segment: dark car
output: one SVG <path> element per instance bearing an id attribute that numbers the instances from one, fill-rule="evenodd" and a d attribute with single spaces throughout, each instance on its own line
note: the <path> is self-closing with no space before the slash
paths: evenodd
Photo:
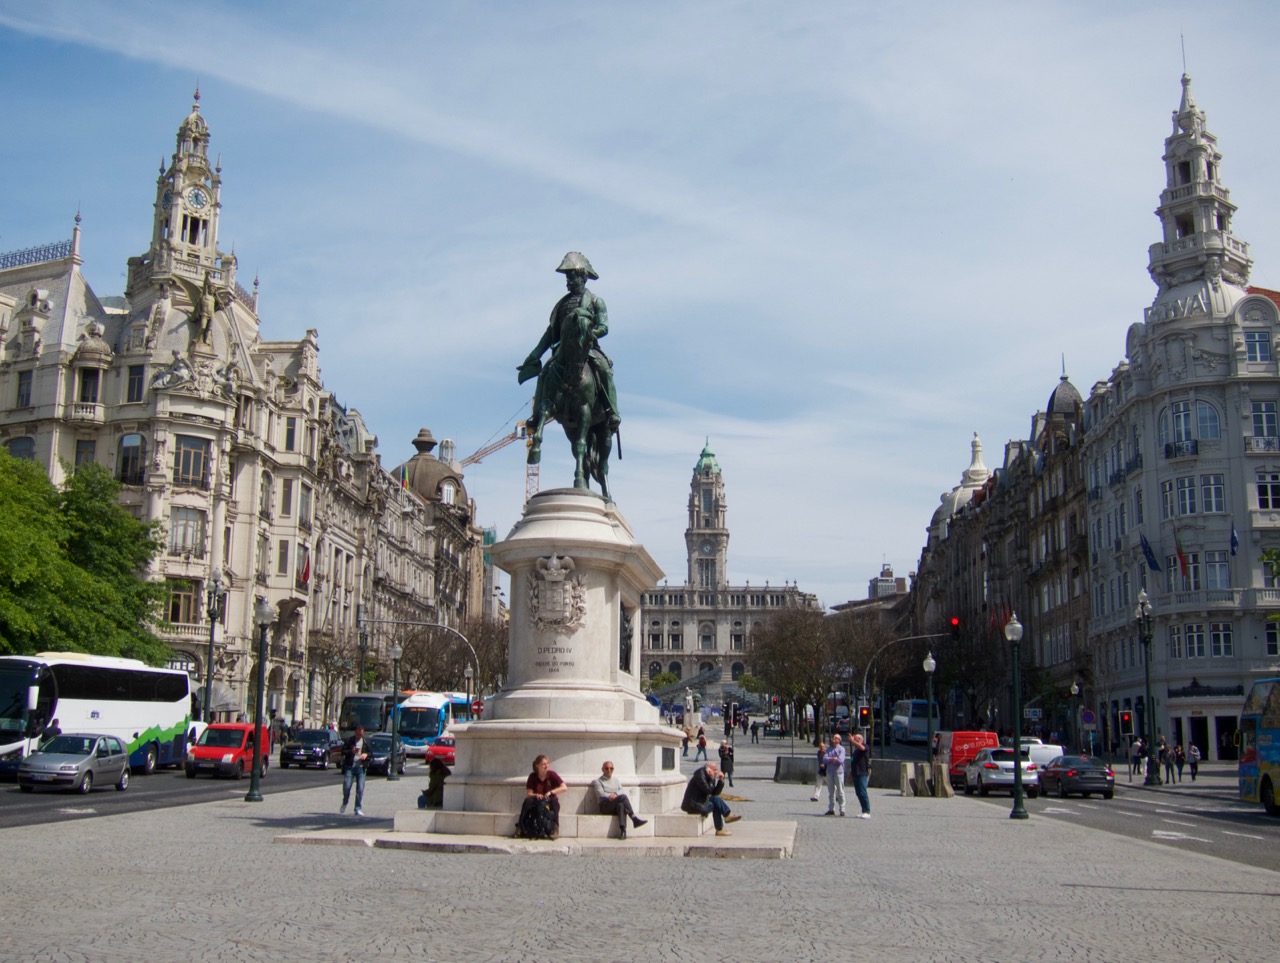
<path id="1" fill-rule="evenodd" d="M 72 789 L 82 794 L 88 794 L 95 784 L 112 785 L 123 792 L 128 786 L 130 770 L 128 753 L 122 741 L 115 736 L 92 733 L 67 733 L 54 736 L 21 761 L 16 778 L 21 792 L 31 792 L 38 786 Z"/>
<path id="2" fill-rule="evenodd" d="M 366 771 L 370 774 L 380 773 L 387 774 L 391 753 L 392 735 L 384 733 L 378 733 L 369 737 L 369 757 L 366 763 Z M 397 741 L 397 760 L 396 771 L 400 774 L 404 773 L 406 764 L 407 754 L 403 741 Z"/>
<path id="3" fill-rule="evenodd" d="M 283 770 L 293 764 L 303 767 L 314 766 L 324 770 L 332 763 L 341 767 L 343 750 L 341 738 L 336 731 L 327 729 L 301 729 L 281 747 L 279 763 Z"/>
<path id="4" fill-rule="evenodd" d="M 1101 760 L 1087 756 L 1064 756 L 1055 758 L 1040 769 L 1040 789 L 1046 794 L 1055 790 L 1063 799 L 1073 793 L 1079 793 L 1086 797 L 1099 792 L 1106 800 L 1114 797 L 1115 778 L 1114 771 Z"/>

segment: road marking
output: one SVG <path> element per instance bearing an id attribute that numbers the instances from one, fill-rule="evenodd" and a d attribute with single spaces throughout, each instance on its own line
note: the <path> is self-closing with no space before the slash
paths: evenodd
<path id="1" fill-rule="evenodd" d="M 1160 830 L 1152 830 L 1152 836 L 1158 839 L 1174 841 L 1196 841 L 1208 844 L 1212 844 L 1210 840 L 1179 833 Z"/>
<path id="2" fill-rule="evenodd" d="M 65 815 L 96 814 L 98 811 L 94 808 L 60 808 L 58 812 Z"/>
<path id="3" fill-rule="evenodd" d="M 1120 809 L 1113 810 L 1118 814 L 1136 818 L 1147 818 L 1147 814 L 1141 813 L 1130 812 Z"/>
<path id="4" fill-rule="evenodd" d="M 1268 837 L 1258 835 L 1234 832 L 1227 830 L 1221 830 L 1226 835 L 1259 840 L 1264 840 Z"/>
<path id="5" fill-rule="evenodd" d="M 1175 825 L 1185 826 L 1192 828 L 1196 828 L 1199 824 L 1168 819 L 1164 819 L 1163 822 Z"/>
<path id="6" fill-rule="evenodd" d="M 1079 814 L 1075 810 L 1064 808 L 1051 806 L 1043 809 L 1042 813 L 1047 815 L 1058 814 L 1070 815 L 1074 816 Z"/>

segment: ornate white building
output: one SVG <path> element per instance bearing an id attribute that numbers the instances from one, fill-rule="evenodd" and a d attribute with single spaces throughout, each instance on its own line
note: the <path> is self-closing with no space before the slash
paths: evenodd
<path id="1" fill-rule="evenodd" d="M 642 663 L 646 680 L 669 670 L 686 686 L 702 692 L 705 702 L 718 703 L 727 694 L 736 699 L 745 697 L 731 685 L 750 669 L 746 656 L 749 636 L 771 615 L 789 607 L 820 609 L 816 596 L 801 592 L 795 585 L 731 586 L 728 581 L 728 547 L 727 502 L 721 469 L 707 442 L 693 471 L 685 537 L 687 552 L 687 578 L 683 587 L 664 585 L 645 594 L 639 621 L 642 628 Z"/>
<path id="2" fill-rule="evenodd" d="M 252 616 L 257 597 L 269 599 L 276 617 L 269 630 L 266 703 L 280 718 L 316 723 L 336 714 L 334 700 L 355 683 L 357 657 L 385 664 L 394 632 L 374 631 L 368 637 L 370 651 L 361 653 L 355 613 L 362 604 L 366 619 L 459 622 L 480 600 L 480 534 L 464 491 L 441 509 L 442 490 L 413 489 L 380 467 L 374 438 L 355 409 L 344 408 L 321 383 L 316 329 L 294 342 L 262 338 L 256 296 L 237 282 L 235 256 L 217 247 L 223 207 L 221 166 L 209 163 L 210 136 L 197 96 L 191 112 L 178 127 L 176 150 L 156 181 L 152 235 L 147 253 L 129 260 L 124 297 L 97 298 L 81 273 L 79 214 L 71 241 L 0 256 L 0 437 L 13 455 L 43 462 L 55 484 L 85 461 L 103 463 L 124 486 L 121 500 L 139 519 L 161 521 L 166 544 L 150 575 L 169 583 L 164 636 L 203 693 L 213 635 L 214 711 L 230 716 L 251 711 L 259 635 Z M 437 598 L 440 558 L 448 560 L 447 595 Z"/>

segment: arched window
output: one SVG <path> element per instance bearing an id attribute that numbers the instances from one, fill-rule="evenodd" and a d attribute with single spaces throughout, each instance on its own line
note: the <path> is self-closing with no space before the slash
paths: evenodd
<path id="1" fill-rule="evenodd" d="M 709 662 L 704 662 L 699 665 L 699 673 L 710 672 L 714 667 L 713 663 Z"/>
<path id="2" fill-rule="evenodd" d="M 17 459 L 30 460 L 34 460 L 35 456 L 35 443 L 33 438 L 29 437 L 21 437 L 13 439 L 7 443 L 7 447 L 11 456 Z"/>
<path id="3" fill-rule="evenodd" d="M 1218 413 L 1212 404 L 1199 400 L 1196 404 L 1198 428 L 1198 436 L 1200 440 L 1214 440 L 1220 438 L 1220 419 Z"/>
<path id="4" fill-rule="evenodd" d="M 141 485 L 144 481 L 146 446 L 145 440 L 141 434 L 126 434 L 120 439 L 117 457 L 117 478 L 122 485 Z"/>
<path id="5" fill-rule="evenodd" d="M 667 669 L 679 680 L 683 678 L 683 672 L 681 663 L 672 661 Z"/>
<path id="6" fill-rule="evenodd" d="M 658 662 L 652 662 L 649 666 L 649 678 L 652 679 L 662 673 L 662 665 Z"/>
<path id="7" fill-rule="evenodd" d="M 442 503 L 450 505 L 455 503 L 456 488 L 453 482 L 446 482 L 441 485 L 440 494 Z"/>
<path id="8" fill-rule="evenodd" d="M 731 668 L 731 677 L 734 682 L 738 681 L 745 673 L 745 667 L 743 663 L 735 662 Z"/>

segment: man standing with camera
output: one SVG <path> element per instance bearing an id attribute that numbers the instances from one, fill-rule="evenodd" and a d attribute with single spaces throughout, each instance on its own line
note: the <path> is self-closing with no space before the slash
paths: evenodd
<path id="1" fill-rule="evenodd" d="M 357 725 L 352 735 L 343 744 L 343 800 L 339 812 L 345 813 L 350 797 L 353 780 L 356 787 L 355 806 L 354 815 L 364 816 L 362 805 L 366 779 L 366 765 L 370 755 L 368 742 L 363 726 Z"/>

